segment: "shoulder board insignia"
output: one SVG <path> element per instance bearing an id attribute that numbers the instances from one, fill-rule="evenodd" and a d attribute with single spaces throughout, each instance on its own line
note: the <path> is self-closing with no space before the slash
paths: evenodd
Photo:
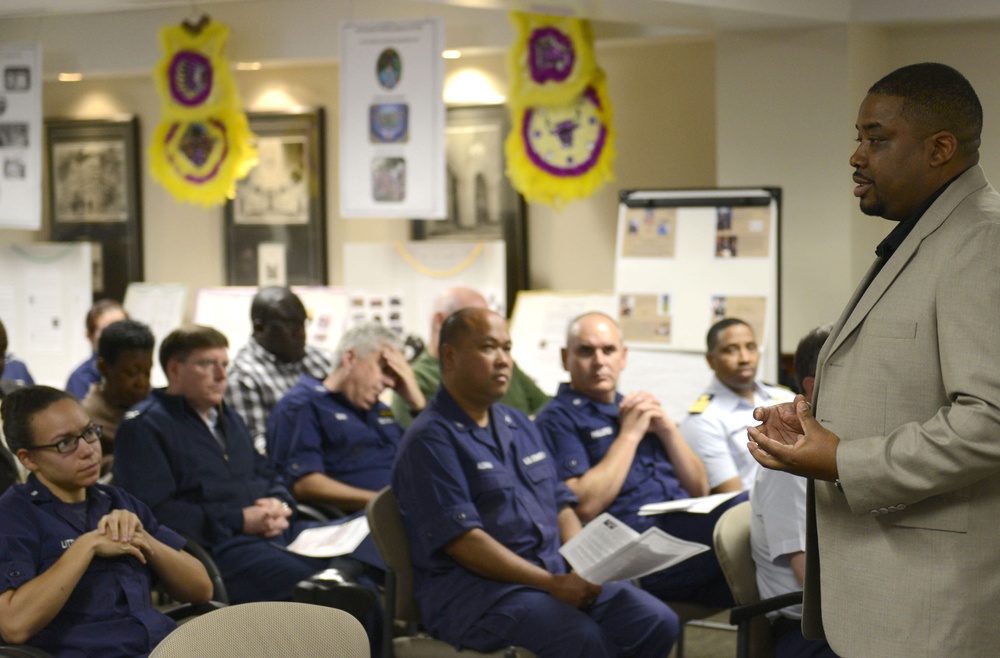
<path id="1" fill-rule="evenodd" d="M 688 410 L 688 414 L 701 414 L 708 407 L 714 397 L 714 394 L 703 394 Z"/>

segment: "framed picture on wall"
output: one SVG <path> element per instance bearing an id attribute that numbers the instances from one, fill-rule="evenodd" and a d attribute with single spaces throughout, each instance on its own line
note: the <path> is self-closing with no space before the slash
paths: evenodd
<path id="1" fill-rule="evenodd" d="M 122 301 L 129 282 L 142 280 L 143 276 L 138 121 L 134 116 L 111 120 L 74 120 L 50 119 L 45 121 L 48 167 L 48 197 L 51 222 L 49 239 L 56 241 L 86 241 L 92 243 L 93 265 L 93 289 L 95 298 L 108 297 Z"/>
<path id="2" fill-rule="evenodd" d="M 250 128 L 257 137 L 258 163 L 245 178 L 237 182 L 235 198 L 226 204 L 227 284 L 232 285 L 314 285 L 327 283 L 325 197 L 324 117 L 322 107 L 298 112 L 248 113 Z"/>
<path id="3" fill-rule="evenodd" d="M 412 220 L 411 235 L 414 240 L 456 240 L 461 241 L 504 240 L 506 244 L 507 278 L 507 308 L 512 309 L 517 291 L 528 288 L 528 267 L 524 200 L 513 188 L 505 174 L 504 142 L 510 129 L 508 111 L 504 105 L 448 108 L 445 134 L 446 156 L 447 206 L 448 214 L 445 220 Z"/>

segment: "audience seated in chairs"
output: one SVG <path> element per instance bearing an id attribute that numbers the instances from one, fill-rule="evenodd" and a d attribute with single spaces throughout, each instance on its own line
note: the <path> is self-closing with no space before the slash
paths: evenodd
<path id="1" fill-rule="evenodd" d="M 123 320 L 113 323 L 104 328 L 99 339 L 96 365 L 101 377 L 98 382 L 92 383 L 81 404 L 92 420 L 102 425 L 104 430 L 101 440 L 103 454 L 102 475 L 110 471 L 117 429 L 126 411 L 146 398 L 150 390 L 150 377 L 155 340 L 151 331 L 145 324 L 132 320 Z"/>
<path id="2" fill-rule="evenodd" d="M 227 339 L 211 327 L 191 326 L 172 331 L 161 343 L 159 358 L 169 384 L 166 389 L 153 389 L 149 399 L 134 408 L 135 415 L 121 422 L 116 439 L 115 482 L 149 505 L 158 520 L 168 524 L 210 550 L 221 571 L 231 603 L 292 599 L 297 584 L 337 563 L 331 560 L 303 556 L 283 549 L 303 530 L 317 524 L 296 518 L 296 502 L 264 457 L 255 451 L 243 420 L 223 402 L 226 387 Z M 343 587 L 331 588 L 325 601 L 336 607 L 361 611 L 373 641 L 378 641 L 378 611 L 372 591 L 346 581 Z M 369 540 L 351 556 L 380 571 L 383 563 Z"/>
<path id="3" fill-rule="evenodd" d="M 511 382 L 510 336 L 504 318 L 487 310 L 466 308 L 448 317 L 441 329 L 442 386 L 405 435 L 392 473 L 392 484 L 412 553 L 415 595 L 428 630 L 439 639 L 478 651 L 493 651 L 511 645 L 523 647 L 540 658 L 661 657 L 669 653 L 678 633 L 678 618 L 664 603 L 627 583 L 613 582 L 598 586 L 567 570 L 558 548 L 582 528 L 572 508 L 577 498 L 558 477 L 537 430 L 523 413 L 498 403 Z"/>
<path id="4" fill-rule="evenodd" d="M 185 540 L 157 520 L 145 505 L 117 487 L 98 484 L 101 456 L 100 431 L 72 395 L 50 387 L 36 386 L 14 391 L 2 403 L 4 432 L 19 460 L 32 472 L 25 484 L 12 486 L 0 499 L 0 630 L 6 643 L 32 645 L 58 656 L 91 656 L 132 658 L 145 655 L 175 627 L 174 622 L 153 607 L 150 594 L 151 579 L 158 577 L 174 600 L 199 603 L 208 601 L 213 587 L 202 564 L 181 549 Z"/>

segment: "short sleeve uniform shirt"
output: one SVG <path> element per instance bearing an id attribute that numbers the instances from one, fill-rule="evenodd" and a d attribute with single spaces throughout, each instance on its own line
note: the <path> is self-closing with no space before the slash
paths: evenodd
<path id="1" fill-rule="evenodd" d="M 790 390 L 756 381 L 754 391 L 754 399 L 752 403 L 722 383 L 716 376 L 700 399 L 690 408 L 688 417 L 678 427 L 695 453 L 702 459 L 707 471 L 709 487 L 713 488 L 734 477 L 740 477 L 743 489 L 750 489 L 759 466 L 747 449 L 746 427 L 758 424 L 753 417 L 753 408 L 792 401 L 794 395 Z"/>
<path id="2" fill-rule="evenodd" d="M 145 655 L 176 626 L 174 622 L 153 607 L 150 592 L 154 572 L 133 556 L 94 558 L 62 609 L 49 624 L 30 639 L 28 644 L 65 658 L 115 657 L 132 658 Z M 95 529 L 99 519 L 117 508 L 132 511 L 139 517 L 146 532 L 172 548 L 181 549 L 185 541 L 168 527 L 158 524 L 148 507 L 119 488 L 97 484 L 88 489 L 86 502 L 77 508 L 60 500 L 31 474 L 25 484 L 12 486 L 0 499 L 0 591 L 18 588 L 50 568 L 80 535 Z"/>
<path id="3" fill-rule="evenodd" d="M 433 635 L 457 637 L 505 594 L 523 586 L 487 579 L 474 574 L 447 555 L 443 548 L 452 540 L 478 527 L 516 554 L 554 574 L 566 573 L 566 564 L 558 552 L 560 544 L 558 512 L 564 505 L 576 503 L 575 495 L 556 477 L 555 468 L 537 430 L 522 412 L 496 403 L 490 409 L 490 427 L 479 428 L 442 386 L 405 435 L 393 470 L 392 487 L 397 496 L 411 546 L 411 555 L 415 569 L 415 593 L 425 623 Z"/>
<path id="4" fill-rule="evenodd" d="M 377 491 L 389 484 L 391 468 L 403 431 L 388 406 L 379 402 L 366 411 L 355 408 L 342 393 L 329 391 L 320 380 L 303 374 L 298 383 L 285 395 L 272 412 L 268 425 L 268 453 L 277 470 L 289 484 L 310 473 L 318 472 L 351 486 Z"/>
<path id="5" fill-rule="evenodd" d="M 562 480 L 580 477 L 603 459 L 620 432 L 620 416 L 617 408 L 624 396 L 617 392 L 614 404 L 598 402 L 573 390 L 570 385 L 563 383 L 557 394 L 536 417 L 536 422 L 555 461 L 558 477 Z M 639 517 L 638 510 L 643 504 L 688 498 L 690 494 L 679 483 L 674 469 L 659 438 L 650 432 L 641 440 L 620 492 L 608 509 L 611 514 L 640 532 L 654 524 L 654 517 Z"/>

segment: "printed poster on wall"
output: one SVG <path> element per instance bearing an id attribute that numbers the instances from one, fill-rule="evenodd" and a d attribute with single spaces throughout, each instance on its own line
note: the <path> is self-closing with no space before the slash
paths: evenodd
<path id="1" fill-rule="evenodd" d="M 443 97 L 442 22 L 436 18 L 414 21 L 344 23 L 341 27 L 340 117 L 340 184 L 341 216 L 355 218 L 445 219 L 446 215 L 445 193 L 446 189 L 444 140 L 445 112 Z"/>
<path id="2" fill-rule="evenodd" d="M 0 44 L 0 227 L 36 230 L 41 229 L 41 169 L 42 157 L 41 44 Z"/>

